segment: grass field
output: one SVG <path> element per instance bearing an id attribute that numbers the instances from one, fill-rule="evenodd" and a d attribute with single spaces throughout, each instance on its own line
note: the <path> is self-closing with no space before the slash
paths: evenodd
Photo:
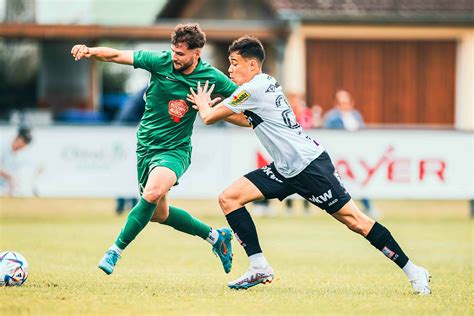
<path id="1" fill-rule="evenodd" d="M 196 237 L 191 237 L 157 224 L 150 224 L 126 251 L 113 275 L 108 277 L 96 267 L 105 249 L 111 244 L 125 219 L 114 215 L 112 200 L 89 200 L 1 199 L 0 204 L 0 250 L 15 250 L 21 252 L 30 262 L 30 276 L 24 286 L 16 288 L 0 288 L 0 315 L 39 314 L 152 315 L 244 315 L 347 314 L 454 315 L 473 314 L 472 234 L 474 222 L 468 218 L 467 202 L 379 202 L 379 207 L 384 210 L 383 224 L 388 227 L 414 262 L 427 267 L 433 276 L 432 285 L 433 295 L 426 297 L 412 295 L 410 286 L 402 272 L 369 244 L 320 211 L 310 216 L 298 215 L 255 219 L 263 248 L 276 273 L 276 280 L 270 285 L 260 286 L 244 291 L 232 291 L 227 288 L 226 282 L 237 277 L 247 269 L 247 261 L 244 250 L 234 241 L 234 268 L 228 276 L 224 273 L 217 258 L 212 253 L 208 244 Z M 188 208 L 207 222 L 218 227 L 226 224 L 224 217 L 220 215 L 214 202 L 205 201 L 183 202 L 176 204 Z"/>

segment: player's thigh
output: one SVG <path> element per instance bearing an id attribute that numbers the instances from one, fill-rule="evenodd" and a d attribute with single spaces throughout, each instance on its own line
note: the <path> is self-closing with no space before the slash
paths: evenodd
<path id="1" fill-rule="evenodd" d="M 260 169 L 257 169 L 247 174 L 235 182 L 222 193 L 219 199 L 222 208 L 226 214 L 250 202 L 260 200 L 277 198 L 281 200 L 294 193 L 285 183 L 283 178 L 276 170 L 273 164 L 271 164 Z"/>
<path id="2" fill-rule="evenodd" d="M 177 185 L 179 179 L 189 167 L 191 160 L 191 149 L 187 147 L 173 149 L 165 151 L 159 150 L 147 149 L 141 146 L 137 147 L 137 171 L 140 193 L 142 193 L 147 185 L 149 185 L 149 179 L 153 170 L 158 167 L 164 167 L 170 170 L 175 174 L 176 178 L 174 185 Z"/>
<path id="3" fill-rule="evenodd" d="M 177 181 L 177 177 L 174 171 L 166 167 L 156 166 L 150 171 L 142 196 L 149 202 L 154 203 L 158 203 L 161 198 L 163 198 L 170 189 Z"/>
<path id="4" fill-rule="evenodd" d="M 325 151 L 317 158 L 310 163 L 301 173 L 294 177 L 287 180 L 289 184 L 293 187 L 298 194 L 313 204 L 331 214 L 335 213 L 351 200 L 351 196 L 344 187 L 328 155 Z"/>
<path id="5" fill-rule="evenodd" d="M 264 199 L 263 195 L 257 187 L 245 177 L 241 177 L 224 190 L 219 197 L 219 201 L 225 203 L 233 202 L 234 201 L 242 205 L 256 200 L 260 200 Z"/>

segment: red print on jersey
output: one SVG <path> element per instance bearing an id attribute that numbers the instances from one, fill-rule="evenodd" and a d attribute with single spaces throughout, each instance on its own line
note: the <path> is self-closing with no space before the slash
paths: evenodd
<path id="1" fill-rule="evenodd" d="M 181 118 L 188 112 L 189 108 L 185 101 L 183 100 L 170 100 L 168 104 L 168 111 L 173 121 L 179 123 Z"/>

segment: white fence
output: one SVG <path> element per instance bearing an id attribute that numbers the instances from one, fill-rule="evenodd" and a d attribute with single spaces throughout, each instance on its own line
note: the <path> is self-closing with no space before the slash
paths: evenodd
<path id="1" fill-rule="evenodd" d="M 328 151 L 352 197 L 402 199 L 474 199 L 474 134 L 453 131 L 413 130 L 368 130 L 356 132 L 313 130 L 307 133 L 321 142 Z M 38 195 L 52 197 L 114 197 L 119 195 L 132 196 L 137 194 L 135 155 L 135 129 L 123 127 L 45 127 L 33 129 L 34 142 L 29 147 L 18 154 L 10 165 L 15 177 L 14 194 L 20 196 Z M 256 168 L 258 163 L 270 159 L 251 129 L 202 127 L 194 130 L 192 165 L 180 181 L 180 185 L 172 189 L 171 196 L 177 198 L 216 198 L 223 189 L 239 177 Z M 9 127 L 0 127 L 0 147 L 10 146 L 16 130 Z"/>

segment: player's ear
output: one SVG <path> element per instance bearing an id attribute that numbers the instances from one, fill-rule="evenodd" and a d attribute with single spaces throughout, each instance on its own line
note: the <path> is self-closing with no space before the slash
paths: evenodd
<path id="1" fill-rule="evenodd" d="M 258 68 L 258 65 L 255 59 L 251 59 L 250 62 L 250 69 L 253 71 Z"/>
<path id="2" fill-rule="evenodd" d="M 200 57 L 201 53 L 201 48 L 196 48 L 195 51 L 195 55 L 198 59 Z"/>

